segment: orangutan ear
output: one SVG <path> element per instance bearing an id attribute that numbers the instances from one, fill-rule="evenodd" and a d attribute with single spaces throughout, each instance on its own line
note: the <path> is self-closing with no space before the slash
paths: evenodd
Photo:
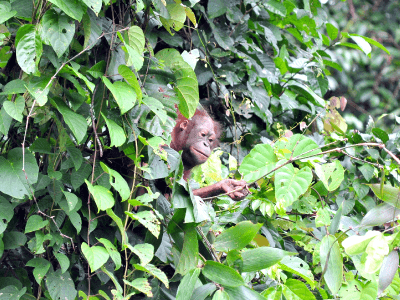
<path id="1" fill-rule="evenodd" d="M 189 121 L 187 120 L 185 120 L 180 123 L 180 127 L 181 131 L 186 130 L 188 126 Z"/>

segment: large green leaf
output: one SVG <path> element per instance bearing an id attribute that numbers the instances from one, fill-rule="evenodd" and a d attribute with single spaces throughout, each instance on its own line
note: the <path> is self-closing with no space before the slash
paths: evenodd
<path id="1" fill-rule="evenodd" d="M 25 231 L 25 233 L 27 233 L 35 231 L 40 229 L 48 225 L 49 221 L 47 220 L 43 220 L 41 216 L 37 215 L 32 215 L 28 220 L 26 224 Z"/>
<path id="2" fill-rule="evenodd" d="M 340 287 L 342 283 L 343 271 L 343 262 L 340 250 L 340 247 L 334 236 L 330 235 L 327 235 L 322 238 L 320 250 L 321 268 L 324 270 L 327 260 L 328 262 L 326 271 L 324 275 L 324 279 L 328 286 L 332 294 L 334 295 L 338 292 Z M 327 256 L 329 252 L 329 257 Z"/>
<path id="3" fill-rule="evenodd" d="M 86 5 L 96 13 L 96 15 L 100 12 L 102 5 L 102 1 L 100 0 L 82 0 Z"/>
<path id="4" fill-rule="evenodd" d="M 118 270 L 121 266 L 121 256 L 118 251 L 116 247 L 108 240 L 104 238 L 99 238 L 101 239 L 98 239 L 105 247 L 108 253 L 115 264 L 115 270 Z"/>
<path id="5" fill-rule="evenodd" d="M 130 286 L 143 293 L 147 295 L 146 296 L 150 298 L 153 297 L 152 289 L 147 279 L 145 278 L 137 278 L 130 282 L 126 280 L 123 282 Z"/>
<path id="6" fill-rule="evenodd" d="M 11 4 L 10 3 L 5 1 L 1 1 L 0 4 L 0 24 L 3 23 L 17 14 L 17 12 L 16 10 L 12 10 Z"/>
<path id="7" fill-rule="evenodd" d="M 78 20 L 80 22 L 84 13 L 86 9 L 85 5 L 79 0 L 49 0 L 49 1 L 57 6 L 69 16 L 74 19 Z"/>
<path id="8" fill-rule="evenodd" d="M 196 283 L 200 274 L 201 270 L 200 268 L 195 268 L 188 273 L 184 276 L 180 283 L 177 291 L 176 300 L 190 300 L 194 290 L 195 286 Z"/>
<path id="9" fill-rule="evenodd" d="M 294 168 L 292 164 L 288 164 L 279 169 L 275 173 L 275 195 L 277 202 L 277 206 L 281 208 L 285 208 L 289 206 L 303 194 L 306 192 L 310 185 L 313 177 L 310 167 L 305 167 L 301 169 Z"/>
<path id="10" fill-rule="evenodd" d="M 274 152 L 270 144 L 261 144 L 255 146 L 250 152 L 243 160 L 242 164 L 240 165 L 239 172 L 244 176 L 244 180 L 248 182 L 252 182 L 258 180 L 264 176 L 274 168 L 277 160 Z"/>
<path id="11" fill-rule="evenodd" d="M 377 197 L 383 201 L 390 204 L 399 209 L 400 209 L 400 189 L 386 184 L 382 186 L 381 186 L 380 182 L 375 184 L 367 184 L 372 190 Z"/>
<path id="12" fill-rule="evenodd" d="M 55 99 L 51 99 L 51 103 L 57 108 L 59 112 L 63 115 L 65 123 L 67 124 L 76 138 L 77 142 L 80 143 L 84 138 L 86 134 L 87 128 L 87 122 L 85 118 L 81 115 L 76 113 L 69 108 L 63 101 L 57 98 L 53 98 Z"/>
<path id="13" fill-rule="evenodd" d="M 98 211 L 102 210 L 106 210 L 113 207 L 115 203 L 115 201 L 113 197 L 113 194 L 106 188 L 102 186 L 98 185 L 94 186 L 90 184 L 90 182 L 85 179 L 85 181 L 88 187 L 89 191 L 92 195 L 95 202 L 98 208 Z"/>
<path id="14" fill-rule="evenodd" d="M 70 18 L 65 14 L 61 12 L 59 13 L 53 9 L 49 9 L 44 15 L 41 21 L 42 29 L 41 33 L 41 37 L 44 43 L 49 44 L 52 46 L 58 57 L 61 57 L 68 48 L 72 40 L 75 33 L 75 25 L 74 20 Z"/>
<path id="15" fill-rule="evenodd" d="M 46 282 L 47 290 L 52 299 L 73 299 L 77 296 L 77 292 L 74 282 L 71 277 L 69 272 L 62 273 L 61 269 L 54 271 L 50 271 L 46 278 Z"/>
<path id="16" fill-rule="evenodd" d="M 0 157 L 0 191 L 15 198 L 22 199 L 27 195 L 31 195 L 31 186 L 37 182 L 39 169 L 34 156 L 27 150 L 25 150 L 25 168 L 26 176 L 22 169 L 23 165 L 23 157 L 22 148 L 15 148 L 10 150 L 7 156 L 7 160 L 5 157 Z"/>
<path id="17" fill-rule="evenodd" d="M 156 55 L 157 59 L 164 62 L 166 66 L 170 68 L 174 74 L 176 80 L 175 87 L 179 100 L 179 109 L 183 116 L 187 118 L 191 118 L 194 114 L 197 108 L 199 101 L 199 95 L 198 84 L 196 75 L 193 70 L 187 62 L 185 62 L 177 50 L 173 49 L 165 49 L 160 51 Z"/>
<path id="18" fill-rule="evenodd" d="M 143 103 L 149 107 L 151 111 L 152 111 L 159 117 L 163 124 L 164 123 L 165 123 L 168 117 L 164 107 L 161 102 L 154 98 L 145 96 L 145 97 L 142 98 Z"/>
<path id="19" fill-rule="evenodd" d="M 3 106 L 6 112 L 17 121 L 22 122 L 23 118 L 23 116 L 22 114 L 25 107 L 25 99 L 21 96 L 18 95 L 15 100 L 14 102 L 10 101 L 5 101 L 3 104 Z"/>
<path id="20" fill-rule="evenodd" d="M 363 218 L 360 224 L 360 225 L 365 226 L 380 226 L 384 224 L 385 223 L 390 222 L 396 219 L 400 214 L 400 209 L 398 209 L 392 205 L 387 203 L 382 203 L 369 210 L 368 212 Z"/>
<path id="21" fill-rule="evenodd" d="M 141 101 L 143 96 L 142 93 L 142 91 L 140 85 L 136 76 L 128 67 L 124 65 L 120 65 L 118 68 L 118 70 L 119 74 L 123 77 L 130 86 L 133 87 L 137 95 L 138 100 Z"/>
<path id="22" fill-rule="evenodd" d="M 124 201 L 128 199 L 130 194 L 130 190 L 128 185 L 125 179 L 116 171 L 110 168 L 102 162 L 100 162 L 100 164 L 104 172 L 108 173 L 110 176 L 110 183 L 119 193 L 121 197 L 122 201 Z"/>
<path id="23" fill-rule="evenodd" d="M 103 113 L 101 113 L 103 117 L 106 122 L 109 132 L 111 140 L 110 147 L 116 146 L 117 147 L 121 146 L 125 143 L 126 139 L 126 136 L 124 131 L 122 127 L 120 127 L 117 123 L 112 120 L 105 117 Z"/>
<path id="24" fill-rule="evenodd" d="M 157 278 L 168 288 L 169 288 L 169 284 L 168 279 L 164 272 L 157 268 L 153 265 L 152 264 L 148 264 L 145 266 L 134 264 L 134 267 L 138 270 L 146 272 L 153 276 Z"/>
<path id="25" fill-rule="evenodd" d="M 367 257 L 365 263 L 365 272 L 372 274 L 378 271 L 382 264 L 384 259 L 389 253 L 389 248 L 388 241 L 383 234 L 379 234 L 374 237 L 369 243 L 365 251 L 367 253 Z"/>
<path id="26" fill-rule="evenodd" d="M 295 253 L 288 252 L 277 248 L 267 247 L 261 247 L 254 249 L 242 252 L 243 266 L 243 272 L 248 272 L 257 271 L 268 268 L 279 262 L 283 257 L 290 255 L 294 255 Z"/>
<path id="27" fill-rule="evenodd" d="M 333 191 L 339 187 L 341 183 L 344 179 L 344 169 L 341 164 L 337 159 L 335 162 L 323 164 L 322 165 L 316 164 L 314 165 L 316 174 L 320 179 L 328 191 Z"/>
<path id="28" fill-rule="evenodd" d="M 129 85 L 125 82 L 122 82 L 118 81 L 113 84 L 109 81 L 109 79 L 103 76 L 102 79 L 104 83 L 113 95 L 121 111 L 121 115 L 125 113 L 133 107 L 136 101 L 137 96 L 135 90 Z"/>
<path id="29" fill-rule="evenodd" d="M 154 236 L 158 238 L 161 229 L 160 228 L 160 221 L 158 220 L 156 215 L 151 211 L 141 211 L 137 213 L 133 213 L 129 212 L 126 211 L 125 213 L 134 220 L 138 221 L 151 232 Z"/>
<path id="30" fill-rule="evenodd" d="M 379 289 L 378 294 L 382 293 L 392 282 L 395 276 L 398 271 L 399 259 L 399 255 L 398 250 L 392 250 L 384 259 L 380 270 L 379 277 Z"/>
<path id="31" fill-rule="evenodd" d="M 351 236 L 345 239 L 342 243 L 342 245 L 348 255 L 355 255 L 363 253 L 371 240 L 375 237 L 381 234 L 377 231 L 369 231 L 363 236 L 359 236 L 357 235 Z"/>
<path id="32" fill-rule="evenodd" d="M 259 230 L 262 226 L 262 224 L 254 224 L 249 221 L 244 221 L 239 223 L 235 226 L 228 229 L 224 231 L 217 237 L 215 241 L 214 246 L 217 251 L 223 251 L 228 252 L 235 249 L 238 250 L 242 249 L 250 243 L 256 235 Z"/>
<path id="33" fill-rule="evenodd" d="M 197 237 L 197 232 L 195 227 L 191 227 L 187 229 L 186 228 L 184 238 L 183 245 L 178 265 L 176 267 L 176 273 L 181 273 L 179 274 L 186 275 L 190 271 L 196 268 L 198 261 L 199 257 L 198 255 L 199 251 L 199 247 Z"/>
<path id="34" fill-rule="evenodd" d="M 299 159 L 302 161 L 314 160 L 316 157 L 320 156 L 321 151 L 316 143 L 311 139 L 300 134 L 295 134 L 286 141 L 283 139 L 276 143 L 275 149 L 282 152 L 286 159 L 294 158 Z"/>
<path id="35" fill-rule="evenodd" d="M 109 255 L 107 251 L 104 247 L 99 246 L 95 246 L 89 247 L 87 243 L 83 242 L 81 246 L 81 250 L 83 254 L 88 262 L 92 272 L 96 271 L 98 269 L 106 263 L 109 257 Z"/>
<path id="36" fill-rule="evenodd" d="M 42 54 L 43 50 L 42 42 L 36 27 L 30 24 L 26 24 L 19 28 L 16 37 L 16 49 L 17 61 L 19 65 L 23 71 L 29 74 L 39 74 L 38 69 L 39 62 Z"/>
<path id="37" fill-rule="evenodd" d="M 221 285 L 229 287 L 237 287 L 245 283 L 242 277 L 233 269 L 227 266 L 217 262 L 213 261 L 206 261 L 206 262 L 202 271 L 203 275 L 212 281 Z"/>
<path id="38" fill-rule="evenodd" d="M 301 299 L 313 300 L 317 299 L 315 297 L 308 288 L 304 282 L 298 280 L 292 279 L 288 279 L 285 283 L 285 287 L 288 288 L 283 290 L 283 294 L 285 295 L 288 300 L 293 295 L 287 295 L 286 291 L 288 289 L 295 295 Z"/>

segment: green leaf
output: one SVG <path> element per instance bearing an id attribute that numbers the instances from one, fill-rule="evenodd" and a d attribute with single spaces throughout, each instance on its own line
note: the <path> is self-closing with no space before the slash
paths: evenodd
<path id="1" fill-rule="evenodd" d="M 121 197 L 122 201 L 124 201 L 128 199 L 130 195 L 130 190 L 128 185 L 125 179 L 116 171 L 110 168 L 102 162 L 100 162 L 101 168 L 102 166 L 103 171 L 110 175 L 110 183 L 119 193 Z"/>
<path id="2" fill-rule="evenodd" d="M 104 238 L 101 238 L 97 240 L 102 243 L 105 247 L 108 253 L 115 264 L 115 270 L 118 270 L 121 266 L 121 256 L 118 251 L 116 247 L 108 240 Z"/>
<path id="3" fill-rule="evenodd" d="M 198 263 L 199 255 L 199 248 L 197 236 L 197 232 L 195 227 L 191 227 L 185 230 L 184 235 L 183 245 L 178 265 L 176 267 L 176 273 L 181 273 L 179 274 L 186 275 L 190 271 L 196 268 Z"/>
<path id="4" fill-rule="evenodd" d="M 279 169 L 275 173 L 275 195 L 277 202 L 277 206 L 281 208 L 285 208 L 289 206 L 303 194 L 306 192 L 310 185 L 313 177 L 310 167 L 305 167 L 301 169 L 294 168 L 292 164 L 289 164 Z"/>
<path id="5" fill-rule="evenodd" d="M 399 259 L 399 255 L 397 250 L 393 250 L 384 258 L 381 269 L 380 268 L 379 279 L 379 289 L 378 294 L 381 294 L 392 282 L 395 276 L 398 271 Z"/>
<path id="6" fill-rule="evenodd" d="M 330 214 L 328 209 L 326 208 L 319 208 L 317 212 L 317 215 L 315 219 L 315 227 L 327 226 L 330 225 Z"/>
<path id="7" fill-rule="evenodd" d="M 46 278 L 46 283 L 47 289 L 52 299 L 75 299 L 77 293 L 74 282 L 71 277 L 69 272 L 62 273 L 60 268 L 54 272 L 51 270 Z"/>
<path id="8" fill-rule="evenodd" d="M 379 128 L 373 128 L 372 131 L 373 135 L 381 140 L 383 144 L 387 143 L 388 140 L 389 142 L 389 137 L 387 133 L 383 130 Z"/>
<path id="9" fill-rule="evenodd" d="M 400 209 L 400 189 L 395 187 L 393 187 L 390 185 L 383 185 L 382 195 L 381 192 L 381 186 L 380 182 L 375 184 L 367 184 L 372 190 L 377 197 L 383 201 L 392 205 Z"/>
<path id="10" fill-rule="evenodd" d="M 227 266 L 217 262 L 211 261 L 206 261 L 206 262 L 202 271 L 203 275 L 212 281 L 221 285 L 229 287 L 237 287 L 245 284 L 243 278 L 233 269 Z"/>
<path id="11" fill-rule="evenodd" d="M 88 78 L 79 72 L 78 73 L 78 69 L 80 66 L 72 62 L 71 63 L 72 67 L 68 65 L 67 65 L 62 69 L 62 73 L 66 72 L 64 73 L 72 74 L 76 76 L 84 81 L 86 85 L 90 90 L 92 93 L 94 90 L 95 86 L 92 82 L 88 80 Z M 88 92 L 84 91 L 83 92 L 79 92 L 84 96 L 86 96 Z M 72 83 L 71 78 L 71 77 L 68 78 Z"/>
<path id="12" fill-rule="evenodd" d="M 67 147 L 66 148 L 68 153 L 74 164 L 75 170 L 78 170 L 81 166 L 83 162 L 83 158 L 82 153 L 78 148 L 69 146 Z"/>
<path id="13" fill-rule="evenodd" d="M 10 150 L 6 160 L 5 157 L 0 157 L 0 191 L 18 199 L 23 199 L 27 195 L 31 195 L 31 186 L 37 182 L 39 169 L 34 156 L 29 151 L 25 150 L 25 170 L 27 178 L 26 179 L 25 174 L 22 170 L 23 162 L 22 148 L 15 148 Z"/>
<path id="14" fill-rule="evenodd" d="M 217 237 L 215 241 L 214 246 L 217 251 L 221 251 L 228 252 L 235 249 L 237 250 L 241 250 L 251 242 L 256 235 L 259 230 L 262 226 L 262 224 L 254 224 L 249 221 L 244 221 L 239 223 L 235 226 L 228 229 L 224 231 Z"/>
<path id="15" fill-rule="evenodd" d="M 137 220 L 145 227 L 146 227 L 157 239 L 160 233 L 160 222 L 152 211 L 142 211 L 135 214 L 130 212 L 124 212 L 130 217 L 135 220 Z"/>
<path id="16" fill-rule="evenodd" d="M 103 210 L 105 210 L 113 207 L 115 203 L 115 201 L 113 197 L 113 195 L 108 189 L 104 187 L 99 185 L 95 186 L 91 185 L 90 182 L 85 179 L 85 181 L 88 187 L 89 191 L 92 195 L 94 200 L 95 201 L 98 208 L 98 211 Z"/>
<path id="17" fill-rule="evenodd" d="M 49 270 L 51 265 L 49 261 L 44 259 L 45 258 L 38 257 L 36 258 L 34 258 L 27 262 L 26 265 L 28 267 L 34 267 L 33 274 L 36 281 L 36 282 L 40 284 L 42 280 Z"/>
<path id="18" fill-rule="evenodd" d="M 109 79 L 103 76 L 102 79 L 104 83 L 113 95 L 121 111 L 121 115 L 125 113 L 131 109 L 134 105 L 136 101 L 137 96 L 135 90 L 125 82 L 120 82 L 118 81 L 113 84 L 109 81 Z"/>
<path id="19" fill-rule="evenodd" d="M 341 183 L 344 179 L 344 169 L 341 164 L 337 159 L 335 162 L 321 165 L 317 164 L 314 165 L 316 173 L 328 191 L 333 191 L 339 187 Z"/>
<path id="20" fill-rule="evenodd" d="M 152 111 L 159 117 L 163 124 L 164 123 L 167 121 L 167 116 L 168 118 L 166 111 L 164 107 L 160 101 L 152 97 L 148 97 L 146 96 L 142 98 L 143 103 L 149 107 L 151 111 Z"/>
<path id="21" fill-rule="evenodd" d="M 282 269 L 283 270 L 294 274 L 302 278 L 310 285 L 313 290 L 314 288 L 316 283 L 314 280 L 314 278 L 309 266 L 306 262 L 298 257 L 292 256 L 285 256 L 278 264 L 278 268 Z"/>
<path id="22" fill-rule="evenodd" d="M 2 241 L 4 242 L 4 250 L 15 249 L 25 245 L 27 239 L 26 235 L 21 232 L 15 231 L 6 231 L 4 233 Z"/>
<path id="23" fill-rule="evenodd" d="M 77 196 L 74 194 L 69 192 L 63 191 L 63 193 L 66 198 L 68 205 L 69 211 L 73 211 L 76 206 L 78 202 L 79 201 Z"/>
<path id="24" fill-rule="evenodd" d="M 224 1 L 222 0 L 209 0 L 207 6 L 207 13 L 209 18 L 212 19 L 220 16 L 226 13 L 227 9 L 227 7 Z"/>
<path id="25" fill-rule="evenodd" d="M 368 37 L 363 36 L 356 34 L 350 34 L 350 36 L 357 36 L 362 38 L 367 42 L 375 46 L 376 46 L 387 53 L 389 56 L 390 54 L 390 53 L 383 45 L 376 41 Z"/>
<path id="26" fill-rule="evenodd" d="M 173 49 L 165 49 L 160 51 L 156 54 L 156 58 L 161 61 L 164 61 L 166 66 L 170 68 L 174 74 L 176 81 L 175 90 L 178 96 L 179 100 L 179 109 L 183 116 L 187 118 L 191 118 L 194 114 L 197 108 L 199 101 L 199 92 L 197 78 L 195 73 L 188 63 L 185 62 L 177 50 Z"/>
<path id="27" fill-rule="evenodd" d="M 371 240 L 378 235 L 380 235 L 380 232 L 376 231 L 369 231 L 363 236 L 356 236 L 358 235 L 351 236 L 345 239 L 342 243 L 342 245 L 348 255 L 355 255 L 363 253 Z"/>
<path id="28" fill-rule="evenodd" d="M 283 152 L 284 157 L 289 160 L 293 155 L 293 158 L 299 159 L 303 162 L 313 160 L 317 157 L 322 157 L 319 155 L 321 151 L 316 143 L 311 139 L 300 134 L 292 135 L 288 141 L 282 140 L 276 143 L 275 147 L 276 151 Z"/>
<path id="29" fill-rule="evenodd" d="M 388 242 L 385 238 L 383 234 L 379 234 L 374 237 L 368 244 L 365 250 L 367 257 L 365 263 L 365 272 L 372 274 L 378 271 L 380 268 L 386 255 L 390 254 L 389 253 L 389 247 Z"/>
<path id="30" fill-rule="evenodd" d="M 0 24 L 2 24 L 3 23 L 17 14 L 17 12 L 16 10 L 12 10 L 11 4 L 10 3 L 5 1 L 1 1 L 0 4 Z"/>
<path id="31" fill-rule="evenodd" d="M 270 0 L 270 1 L 263 3 L 263 4 L 267 10 L 278 15 L 282 17 L 286 17 L 287 11 L 285 5 L 275 0 Z"/>
<path id="32" fill-rule="evenodd" d="M 334 236 L 327 235 L 322 238 L 320 250 L 321 268 L 324 270 L 327 260 L 328 262 L 326 271 L 324 275 L 324 279 L 327 284 L 330 291 L 334 295 L 338 292 L 340 287 L 342 283 L 343 271 L 343 262 L 342 257 L 340 251 L 340 247 Z M 327 256 L 329 251 L 329 257 Z"/>
<path id="33" fill-rule="evenodd" d="M 22 70 L 28 74 L 39 74 L 38 67 L 41 56 L 43 51 L 42 44 L 39 34 L 35 26 L 30 24 L 26 24 L 19 28 L 16 36 L 16 51 L 17 61 Z"/>
<path id="34" fill-rule="evenodd" d="M 88 7 L 94 11 L 97 16 L 100 11 L 102 6 L 102 0 L 82 0 Z"/>
<path id="35" fill-rule="evenodd" d="M 370 45 L 363 37 L 359 36 L 355 36 L 350 34 L 349 36 L 361 49 L 367 56 L 370 56 L 372 49 Z"/>
<path id="36" fill-rule="evenodd" d="M 230 300 L 229 294 L 224 290 L 219 290 L 217 291 L 216 291 L 212 299 L 213 300 Z"/>
<path id="37" fill-rule="evenodd" d="M 372 164 L 364 163 L 359 169 L 366 180 L 369 181 L 373 178 L 375 170 L 374 166 L 370 165 Z"/>
<path id="38" fill-rule="evenodd" d="M 86 11 L 86 7 L 82 4 L 80 0 L 49 0 L 49 1 L 57 6 L 70 17 L 79 21 L 80 22 L 85 11 Z"/>
<path id="39" fill-rule="evenodd" d="M 139 84 L 138 80 L 136 76 L 128 67 L 124 65 L 120 65 L 118 68 L 118 70 L 119 74 L 123 77 L 130 86 L 133 87 L 137 95 L 138 100 L 141 101 L 143 96 L 142 91 Z"/>
<path id="40" fill-rule="evenodd" d="M 3 106 L 0 111 L 0 131 L 3 135 L 7 135 L 10 127 L 11 125 L 12 119 L 9 115 L 5 110 Z"/>
<path id="41" fill-rule="evenodd" d="M 31 79 L 29 83 L 27 88 L 29 92 L 35 99 L 40 106 L 42 106 L 46 104 L 48 100 L 47 96 L 49 92 L 51 85 L 47 86 L 49 82 L 52 78 L 47 76 L 42 76 L 40 77 L 35 77 Z"/>
<path id="42" fill-rule="evenodd" d="M 10 101 L 5 101 L 3 104 L 3 106 L 5 110 L 11 117 L 20 122 L 22 122 L 23 118 L 23 115 L 22 115 L 25 105 L 25 99 L 21 96 L 18 95 L 15 100 L 14 102 Z"/>
<path id="43" fill-rule="evenodd" d="M 154 256 L 154 246 L 150 244 L 144 243 L 142 244 L 137 244 L 133 247 L 130 247 L 131 251 L 137 255 L 140 259 L 142 267 L 143 266 L 147 265 L 152 259 Z"/>
<path id="44" fill-rule="evenodd" d="M 81 250 L 83 254 L 88 262 L 92 272 L 96 271 L 98 269 L 106 263 L 109 257 L 109 255 L 107 251 L 104 247 L 99 246 L 95 246 L 89 247 L 87 243 L 83 242 L 81 246 Z"/>
<path id="45" fill-rule="evenodd" d="M 70 18 L 62 12 L 58 13 L 55 9 L 49 9 L 43 16 L 41 22 L 41 37 L 44 43 L 51 45 L 58 57 L 62 56 L 68 48 L 72 40 L 75 33 L 75 24 L 74 20 Z"/>
<path id="46" fill-rule="evenodd" d="M 87 122 L 85 118 L 83 116 L 76 113 L 71 110 L 61 99 L 55 98 L 50 100 L 52 101 L 51 102 L 63 116 L 65 122 L 68 126 L 74 135 L 78 143 L 82 142 L 83 140 L 86 135 L 87 127 Z"/>
<path id="47" fill-rule="evenodd" d="M 190 300 L 193 294 L 194 289 L 201 271 L 201 269 L 199 268 L 195 268 L 186 274 L 182 279 L 178 287 L 178 288 L 176 296 L 176 300 Z"/>
<path id="48" fill-rule="evenodd" d="M 95 79 L 99 78 L 104 75 L 105 69 L 106 64 L 104 60 L 101 61 L 97 63 L 88 70 L 87 73 L 88 73 L 94 77 Z M 120 65 L 120 67 L 124 66 L 125 65 Z"/>
<path id="49" fill-rule="evenodd" d="M 400 214 L 400 210 L 393 206 L 393 205 L 386 203 L 381 203 L 367 212 L 367 213 L 363 218 L 360 224 L 360 225 L 365 226 L 380 226 L 384 224 L 385 223 L 390 222 L 396 219 Z"/>
<path id="50" fill-rule="evenodd" d="M 131 26 L 128 32 L 129 45 L 140 55 L 142 55 L 144 50 L 145 44 L 145 37 L 142 29 L 138 26 Z"/>
<path id="51" fill-rule="evenodd" d="M 299 299 L 315 300 L 316 299 L 314 295 L 313 295 L 305 284 L 305 283 L 302 282 L 298 280 L 293 279 L 289 279 L 285 282 L 285 286 L 294 294 L 299 297 Z"/>
<path id="52" fill-rule="evenodd" d="M 26 91 L 25 83 L 23 80 L 19 79 L 15 79 L 15 80 L 10 81 L 3 87 L 3 91 L 0 95 L 5 95 L 14 94 L 25 93 Z"/>
<path id="53" fill-rule="evenodd" d="M 172 27 L 175 31 L 179 31 L 183 26 L 186 19 L 186 14 L 185 7 L 182 5 L 178 3 L 171 3 L 166 5 L 166 7 L 169 13 L 170 18 L 166 19 L 162 17 L 160 18 L 161 22 L 168 32 L 172 35 L 173 35 L 170 28 Z"/>
<path id="54" fill-rule="evenodd" d="M 255 146 L 245 158 L 239 168 L 239 172 L 245 177 L 243 179 L 248 182 L 253 182 L 263 177 L 268 173 L 275 167 L 277 159 L 272 148 L 270 144 L 260 144 Z"/>
<path id="55" fill-rule="evenodd" d="M 168 288 L 169 288 L 169 284 L 168 279 L 164 272 L 154 266 L 155 265 L 149 264 L 145 265 L 147 266 L 143 266 L 136 264 L 132 265 L 138 270 L 146 272 L 153 276 L 157 278 Z"/>
<path id="56" fill-rule="evenodd" d="M 106 211 L 107 215 L 111 217 L 112 220 L 116 223 L 122 237 L 122 245 L 126 245 L 128 240 L 126 232 L 123 224 L 121 218 L 118 217 L 111 209 L 107 209 Z"/>
<path id="57" fill-rule="evenodd" d="M 267 247 L 261 247 L 249 250 L 242 252 L 243 266 L 243 272 L 250 272 L 257 271 L 268 268 L 279 262 L 280 260 L 286 256 L 295 254 L 277 248 Z"/>
<path id="58" fill-rule="evenodd" d="M 332 41 L 336 39 L 338 35 L 339 30 L 333 25 L 330 23 L 328 23 L 327 22 L 326 27 L 329 37 Z"/>
<path id="59" fill-rule="evenodd" d="M 130 282 L 126 280 L 123 280 L 126 284 L 145 294 L 146 294 L 147 297 L 153 297 L 152 289 L 147 279 L 145 278 L 138 278 Z"/>
<path id="60" fill-rule="evenodd" d="M 56 253 L 58 252 L 53 251 L 53 253 L 60 265 L 61 269 L 61 273 L 65 273 L 68 269 L 70 265 L 70 262 L 68 258 L 65 254 L 61 253 Z"/>
<path id="61" fill-rule="evenodd" d="M 44 220 L 38 215 L 32 215 L 28 220 L 25 227 L 25 233 L 27 233 L 35 231 L 40 229 L 48 225 L 49 221 L 48 220 Z"/>
<path id="62" fill-rule="evenodd" d="M 117 147 L 121 146 L 125 143 L 126 139 L 126 136 L 124 131 L 122 127 L 120 127 L 117 123 L 110 119 L 106 118 L 104 114 L 102 112 L 101 114 L 106 122 L 108 130 L 109 130 L 111 140 L 110 147 L 116 146 Z"/>

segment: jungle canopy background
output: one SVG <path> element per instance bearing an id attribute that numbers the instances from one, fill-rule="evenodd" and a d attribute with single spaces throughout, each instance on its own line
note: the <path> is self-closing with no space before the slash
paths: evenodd
<path id="1" fill-rule="evenodd" d="M 148 0 L 9 0 L 0 3 L 0 299 L 7 299 L 306 299 L 399 299 L 400 288 L 398 247 L 400 242 L 397 216 L 400 212 L 399 167 L 399 113 L 400 13 L 397 1 L 235 0 L 184 1 Z M 182 179 L 183 167 L 179 153 L 162 145 L 169 145 L 177 108 L 189 119 L 200 103 L 224 129 L 220 148 L 215 149 L 208 162 L 194 169 L 188 183 Z M 234 202 L 226 194 L 209 200 L 193 196 L 192 189 L 214 183 L 225 178 L 242 178 L 248 182 L 251 193 L 244 201 Z M 147 188 L 147 193 L 137 196 L 138 187 Z M 160 189 L 160 183 L 171 191 L 168 196 Z"/>

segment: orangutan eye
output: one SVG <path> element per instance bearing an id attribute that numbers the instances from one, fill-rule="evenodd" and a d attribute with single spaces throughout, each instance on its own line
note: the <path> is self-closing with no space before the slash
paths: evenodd
<path id="1" fill-rule="evenodd" d="M 201 133 L 201 136 L 204 137 L 207 135 L 205 133 Z"/>
<path id="2" fill-rule="evenodd" d="M 209 142 L 212 143 L 213 141 L 213 139 L 209 139 Z"/>

